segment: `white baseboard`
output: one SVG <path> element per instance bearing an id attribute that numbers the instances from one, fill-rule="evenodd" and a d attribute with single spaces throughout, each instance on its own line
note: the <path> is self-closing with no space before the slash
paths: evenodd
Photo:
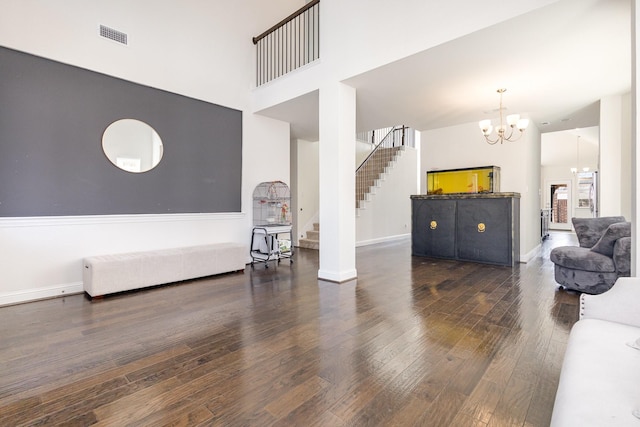
<path id="1" fill-rule="evenodd" d="M 83 282 L 77 282 L 75 283 L 64 284 L 43 288 L 39 288 L 22 291 L 16 291 L 12 292 L 0 293 L 0 306 L 10 305 L 38 300 L 64 296 L 72 294 L 84 293 Z"/>
<path id="2" fill-rule="evenodd" d="M 520 263 L 527 263 L 536 257 L 539 253 L 541 249 L 541 244 L 538 244 L 536 247 L 527 253 L 523 255 L 521 252 L 520 257 Z"/>
<path id="3" fill-rule="evenodd" d="M 391 236 L 387 236 L 379 238 L 367 240 L 360 241 L 356 242 L 356 247 L 371 245 L 381 243 L 394 241 L 407 239 L 411 239 L 411 232 L 406 234 L 397 235 Z"/>
<path id="4" fill-rule="evenodd" d="M 85 226 L 90 225 L 133 223 L 174 222 L 224 220 L 230 220 L 243 219 L 246 213 L 197 213 L 175 214 L 141 214 L 119 215 L 98 215 L 76 216 L 32 217 L 8 217 L 0 218 L 0 228 L 35 227 L 79 225 Z"/>
<path id="5" fill-rule="evenodd" d="M 345 271 L 337 272 L 322 270 L 318 270 L 318 280 L 324 280 L 332 282 L 340 283 L 352 280 L 357 278 L 357 270 L 355 269 Z"/>

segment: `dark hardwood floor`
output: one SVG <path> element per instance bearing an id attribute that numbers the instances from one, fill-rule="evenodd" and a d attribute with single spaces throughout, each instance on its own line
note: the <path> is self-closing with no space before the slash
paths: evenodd
<path id="1" fill-rule="evenodd" d="M 230 274 L 93 300 L 78 295 L 0 308 L 0 425 L 124 425 L 319 426 L 548 426 L 568 334 L 578 315 L 578 294 L 557 290 L 548 253 L 552 246 L 575 243 L 570 233 L 553 233 L 536 260 L 511 268 L 411 257 L 409 241 L 364 247 L 357 250 L 358 279 L 341 285 L 317 280 L 318 251 L 298 249 L 293 266 L 286 260 L 277 266 L 249 268 L 242 274 Z"/>

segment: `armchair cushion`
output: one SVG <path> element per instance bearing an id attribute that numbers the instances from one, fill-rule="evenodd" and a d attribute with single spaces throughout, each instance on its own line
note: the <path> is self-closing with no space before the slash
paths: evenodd
<path id="1" fill-rule="evenodd" d="M 631 237 L 623 237 L 618 239 L 614 246 L 613 259 L 619 276 L 624 277 L 630 277 L 631 249 Z"/>
<path id="2" fill-rule="evenodd" d="M 619 238 L 631 236 L 631 222 L 621 222 L 617 223 L 611 224 L 597 242 L 590 250 L 607 256 L 612 258 L 614 251 L 614 245 Z"/>
<path id="3" fill-rule="evenodd" d="M 612 258 L 585 248 L 570 246 L 566 246 L 553 249 L 550 254 L 550 259 L 555 264 L 566 268 L 580 270 L 595 272 L 615 272 L 616 270 L 614 262 Z"/>
<path id="4" fill-rule="evenodd" d="M 611 217 L 589 218 L 572 218 L 572 222 L 579 242 L 580 247 L 591 248 L 596 244 L 603 234 L 611 224 L 623 222 L 627 220 L 622 216 L 609 216 Z"/>

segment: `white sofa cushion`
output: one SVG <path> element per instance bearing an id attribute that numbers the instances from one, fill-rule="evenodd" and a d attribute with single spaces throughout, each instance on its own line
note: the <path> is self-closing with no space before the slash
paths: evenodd
<path id="1" fill-rule="evenodd" d="M 599 295 L 594 295 L 582 294 L 580 297 L 580 319 L 598 319 L 611 321 L 640 327 L 640 277 L 620 277 L 616 281 L 614 286 L 606 292 Z"/>
<path id="2" fill-rule="evenodd" d="M 623 426 L 640 426 L 640 420 L 633 415 L 633 411 L 640 409 L 640 351 L 626 344 L 640 338 L 640 328 L 604 320 L 592 319 L 584 319 L 575 324 L 570 334 L 555 402 L 551 425 L 556 427 L 577 426 L 583 427 L 588 426 L 608 427 Z"/>

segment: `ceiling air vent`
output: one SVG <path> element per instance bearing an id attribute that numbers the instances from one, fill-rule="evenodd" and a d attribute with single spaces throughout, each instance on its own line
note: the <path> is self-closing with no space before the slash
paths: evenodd
<path id="1" fill-rule="evenodd" d="M 124 45 L 128 45 L 128 36 L 127 34 L 109 27 L 100 24 L 99 28 L 99 32 L 100 36 L 114 41 Z"/>

